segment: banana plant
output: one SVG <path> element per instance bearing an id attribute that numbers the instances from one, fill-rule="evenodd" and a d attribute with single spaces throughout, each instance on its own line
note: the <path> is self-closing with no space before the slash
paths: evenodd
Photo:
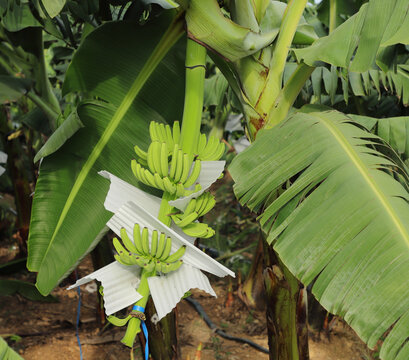
<path id="1" fill-rule="evenodd" d="M 197 237 L 207 238 L 215 233 L 208 225 L 195 221 L 212 209 L 215 204 L 214 198 L 209 192 L 205 192 L 220 175 L 224 167 L 224 161 L 217 161 L 224 153 L 225 145 L 211 135 L 207 140 L 205 134 L 200 134 L 201 112 L 203 105 L 205 48 L 188 40 L 186 62 L 186 91 L 182 126 L 181 130 L 178 121 L 174 122 L 172 130 L 169 125 L 151 122 L 149 128 L 151 142 L 146 153 L 137 144 L 134 148 L 138 159 L 132 160 L 131 165 L 133 174 L 141 183 L 163 191 L 162 199 L 146 193 L 106 172 L 100 174 L 111 179 L 111 185 L 105 203 L 106 209 L 115 213 L 106 225 L 122 237 L 123 246 L 116 237 L 113 242 L 117 253 L 114 257 L 117 261 L 78 281 L 75 287 L 97 278 L 102 283 L 106 310 L 110 322 L 118 326 L 127 325 L 127 330 L 122 341 L 126 346 L 132 347 L 136 336 L 141 330 L 140 325 L 142 320 L 142 329 L 146 337 L 145 360 L 149 357 L 148 334 L 144 313 L 150 294 L 155 305 L 157 322 L 166 316 L 175 306 L 186 292 L 196 287 L 216 296 L 208 280 L 200 270 L 205 270 L 218 276 L 235 275 L 230 271 L 193 245 L 193 239 Z M 151 346 L 153 357 L 158 358 L 178 356 L 174 344 L 167 342 L 169 338 L 169 329 L 168 333 L 162 335 L 161 341 L 158 336 L 149 336 L 155 343 Z M 132 312 L 123 320 L 111 314 L 128 306 L 135 301 Z M 172 223 L 185 234 L 184 236 L 169 227 Z M 133 242 L 127 235 L 133 231 Z M 158 279 L 157 274 L 163 274 Z M 126 267 L 134 268 L 129 271 Z M 158 344 L 159 339 L 163 346 Z"/>
<path id="2" fill-rule="evenodd" d="M 179 40 L 185 23 L 188 37 L 212 50 L 212 59 L 225 76 L 240 102 L 246 119 L 248 136 L 254 143 L 233 162 L 231 172 L 236 182 L 235 190 L 240 201 L 259 213 L 262 227 L 268 240 L 265 244 L 268 261 L 264 277 L 269 298 L 275 305 L 269 307 L 271 356 L 280 359 L 308 359 L 304 328 L 297 329 L 294 315 L 302 306 L 305 294 L 298 280 L 306 285 L 314 281 L 313 292 L 326 308 L 344 317 L 371 347 L 394 324 L 381 349 L 383 359 L 404 359 L 408 357 L 407 333 L 408 323 L 405 279 L 408 236 L 405 219 L 407 208 L 407 169 L 391 147 L 378 137 L 356 125 L 353 118 L 334 110 L 306 107 L 291 115 L 293 105 L 316 67 L 323 63 L 359 74 L 372 70 L 393 71 L 398 61 L 404 61 L 408 41 L 408 0 L 390 2 L 371 0 L 340 24 L 335 1 L 329 1 L 329 35 L 320 38 L 303 17 L 308 1 L 226 1 L 221 9 L 216 0 L 179 0 L 177 10 L 168 10 L 143 26 L 118 22 L 104 24 L 85 37 L 68 70 L 63 89 L 64 94 L 80 92 L 85 100 L 77 109 L 82 125 L 53 152 L 45 152 L 34 199 L 29 244 L 29 269 L 38 272 L 37 287 L 46 295 L 97 242 L 110 216 L 103 204 L 109 185 L 96 173 L 105 168 L 127 182 L 157 195 L 150 185 L 169 194 L 166 207 L 175 196 L 190 196 L 174 183 L 175 173 L 166 172 L 164 154 L 168 153 L 168 159 L 179 157 L 180 149 L 163 140 L 168 136 L 167 128 L 157 144 L 149 145 L 149 123 L 153 120 L 165 124 L 181 118 L 184 71 Z M 195 144 L 200 143 L 196 124 L 181 151 L 187 166 L 193 162 L 182 153 L 191 154 Z M 283 77 L 288 60 L 297 64 L 290 77 Z M 184 225 L 183 209 L 173 214 L 173 221 Z M 191 98 L 198 112 L 203 92 Z M 138 144 L 132 175 L 129 165 L 134 156 L 131 147 Z M 144 253 L 154 251 L 145 244 Z M 161 156 L 160 165 L 153 159 Z M 197 64 L 187 64 L 194 70 Z"/>

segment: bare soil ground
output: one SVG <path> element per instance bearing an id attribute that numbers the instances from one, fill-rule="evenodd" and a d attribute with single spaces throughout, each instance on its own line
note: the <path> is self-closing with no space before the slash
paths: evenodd
<path id="1" fill-rule="evenodd" d="M 25 360 L 42 360 L 55 359 L 64 360 L 81 359 L 75 332 L 78 300 L 77 291 L 66 291 L 64 287 L 60 287 L 52 292 L 60 301 L 55 303 L 32 302 L 20 296 L 0 296 L 0 333 Z M 196 311 L 184 300 L 178 305 L 179 323 L 179 336 L 181 348 L 181 359 L 194 359 L 197 347 L 202 342 L 201 360 L 221 359 L 268 359 L 268 355 L 256 350 L 248 345 L 223 339 L 208 328 Z M 228 334 L 249 339 L 266 348 L 268 344 L 264 313 L 247 309 L 233 292 L 234 302 L 229 308 L 225 306 L 227 295 L 227 281 L 219 279 L 211 282 L 218 296 L 216 299 L 197 291 L 193 291 L 193 297 L 198 300 L 214 323 Z M 119 342 L 125 329 L 110 327 L 103 328 L 98 321 L 97 309 L 98 305 L 96 294 L 91 287 L 82 287 L 82 301 L 79 334 L 81 341 L 84 360 L 120 360 L 130 359 L 130 350 Z M 329 334 L 312 332 L 309 343 L 311 360 L 353 360 L 372 359 L 366 347 L 346 324 L 338 320 Z M 92 271 L 91 259 L 87 256 L 79 267 L 79 277 L 83 276 Z M 22 272 L 16 275 L 21 280 L 34 282 L 35 275 Z M 12 254 L 3 247 L 0 251 L 0 264 Z M 135 359 L 141 359 L 140 351 L 136 348 Z M 17 335 L 22 338 L 18 341 L 13 341 L 11 335 Z"/>

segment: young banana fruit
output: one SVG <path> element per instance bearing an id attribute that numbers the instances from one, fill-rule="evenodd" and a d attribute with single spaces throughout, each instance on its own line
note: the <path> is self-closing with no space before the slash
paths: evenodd
<path id="1" fill-rule="evenodd" d="M 117 253 L 114 257 L 121 264 L 130 266 L 137 265 L 149 272 L 157 272 L 168 273 L 177 270 L 183 263 L 182 258 L 186 250 L 186 246 L 181 246 L 178 250 L 171 254 L 172 243 L 172 239 L 163 233 L 159 234 L 156 229 L 150 234 L 147 228 L 140 229 L 139 224 L 135 224 L 133 233 L 134 239 L 133 243 L 129 238 L 127 232 L 123 227 L 120 232 L 123 246 L 117 238 L 113 239 L 113 244 Z"/>
<path id="2" fill-rule="evenodd" d="M 191 199 L 184 211 L 180 213 L 172 213 L 171 217 L 175 224 L 183 230 L 187 235 L 195 237 L 208 238 L 214 235 L 214 230 L 207 225 L 202 223 L 196 222 L 197 219 L 210 211 L 214 207 L 215 203 L 215 199 L 211 193 L 205 192 L 197 198 Z"/>
<path id="3" fill-rule="evenodd" d="M 180 140 L 180 129 L 179 122 L 175 121 L 172 129 L 167 125 L 151 122 L 149 130 L 151 139 L 151 143 L 146 153 L 136 145 L 135 150 L 138 160 L 132 160 L 131 166 L 134 176 L 143 183 L 149 186 L 157 188 L 172 195 L 174 194 L 178 197 L 186 196 L 198 189 L 197 183 L 194 190 L 189 189 L 197 182 L 201 169 L 201 161 L 209 161 L 221 159 L 225 151 L 225 145 L 212 135 L 208 140 L 205 135 L 201 134 L 194 154 L 188 154 L 184 153 L 179 142 Z"/>

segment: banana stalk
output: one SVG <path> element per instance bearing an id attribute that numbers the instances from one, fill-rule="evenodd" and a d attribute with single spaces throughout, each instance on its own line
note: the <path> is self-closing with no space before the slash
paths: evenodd
<path id="1" fill-rule="evenodd" d="M 133 310 L 131 314 L 132 318 L 129 320 L 127 329 L 125 334 L 121 341 L 125 345 L 132 348 L 135 340 L 136 335 L 141 331 L 140 324 L 141 326 L 141 321 L 140 317 L 134 317 L 133 315 L 138 315 Z M 141 281 L 137 291 L 143 296 L 135 305 L 145 308 L 150 294 L 149 289 L 147 278 L 151 276 L 154 276 L 154 272 L 148 272 L 142 269 L 141 274 Z"/>

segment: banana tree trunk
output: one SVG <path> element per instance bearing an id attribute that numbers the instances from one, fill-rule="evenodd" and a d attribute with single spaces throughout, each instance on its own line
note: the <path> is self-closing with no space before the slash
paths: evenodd
<path id="1" fill-rule="evenodd" d="M 281 262 L 272 248 L 265 241 L 265 255 L 266 267 L 263 274 L 266 290 L 267 312 L 267 324 L 270 354 L 270 360 L 309 360 L 308 340 L 307 317 L 307 295 L 306 290 Z"/>
<path id="2" fill-rule="evenodd" d="M 151 297 L 147 304 L 146 309 L 147 325 L 149 336 L 149 350 L 153 360 L 175 360 L 179 359 L 180 349 L 179 350 L 177 331 L 177 312 L 176 308 L 159 322 L 152 321 L 152 317 L 157 313 Z"/>

